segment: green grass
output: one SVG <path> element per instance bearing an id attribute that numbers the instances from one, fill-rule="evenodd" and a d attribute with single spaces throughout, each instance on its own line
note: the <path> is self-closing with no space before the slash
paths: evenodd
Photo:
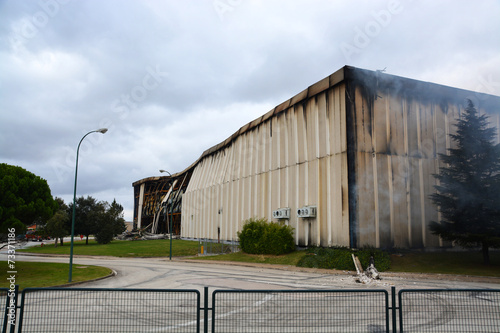
<path id="1" fill-rule="evenodd" d="M 305 251 L 295 251 L 289 254 L 281 255 L 264 255 L 248 254 L 241 252 L 237 252 L 223 255 L 209 256 L 204 256 L 193 258 L 196 259 L 200 259 L 210 261 L 232 261 L 237 262 L 260 263 L 266 264 L 285 265 L 289 265 L 296 266 L 302 257 L 305 256 Z"/>
<path id="2" fill-rule="evenodd" d="M 449 274 L 479 276 L 485 276 L 500 277 L 500 252 L 490 252 L 491 265 L 488 266 L 483 264 L 482 255 L 478 252 L 429 252 L 425 253 L 406 253 L 401 256 L 397 255 L 391 255 L 391 267 L 387 272 L 412 272 L 436 274 Z M 307 255 L 307 251 L 296 251 L 289 254 L 277 256 L 267 255 L 252 255 L 239 252 L 225 255 L 198 257 L 196 259 L 215 261 L 229 261 L 272 264 L 289 265 L 296 266 L 299 261 Z"/>
<path id="3" fill-rule="evenodd" d="M 391 255 L 391 272 L 404 272 L 427 273 L 451 274 L 462 275 L 487 276 L 500 277 L 500 252 L 496 251 L 490 251 L 490 265 L 484 265 L 481 253 L 477 251 L 472 251 L 468 252 L 449 252 L 415 253 L 404 253 L 401 255 Z"/>
<path id="4" fill-rule="evenodd" d="M 23 262 L 17 261 L 15 264 L 15 283 L 19 285 L 20 289 L 31 287 L 45 287 L 61 285 L 68 283 L 69 264 L 57 263 Z M 72 282 L 81 282 L 107 276 L 113 271 L 109 268 L 96 266 L 73 265 L 72 276 Z M 6 261 L 0 261 L 0 266 L 4 269 L 0 269 L 0 287 L 5 288 L 9 288 L 9 281 L 6 279 L 13 274 L 8 273 L 9 269 Z"/>
<path id="5" fill-rule="evenodd" d="M 90 240 L 87 246 L 84 241 L 78 241 L 74 242 L 74 246 L 73 255 L 80 255 L 103 256 L 128 257 L 162 257 L 169 256 L 170 244 L 170 240 L 161 240 L 135 241 L 123 241 L 115 240 L 108 244 L 100 245 L 96 241 Z M 172 241 L 172 256 L 192 256 L 198 253 L 199 243 L 195 241 L 178 240 L 176 239 Z M 42 254 L 65 254 L 69 255 L 70 251 L 70 243 L 66 242 L 63 246 L 56 247 L 52 244 L 45 245 L 42 247 L 39 245 L 21 250 L 17 250 L 17 252 L 26 252 Z"/>
<path id="6" fill-rule="evenodd" d="M 491 265 L 487 266 L 483 264 L 481 253 L 476 251 L 462 252 L 418 252 L 404 251 L 402 256 L 391 254 L 391 266 L 388 272 L 409 272 L 428 273 L 451 274 L 500 277 L 500 251 L 490 251 Z M 121 257 L 168 257 L 170 240 L 129 241 L 114 241 L 105 245 L 100 245 L 94 241 L 90 241 L 88 245 L 80 241 L 74 243 L 74 255 L 112 256 Z M 213 261 L 227 261 L 296 266 L 299 261 L 307 255 L 307 251 L 297 251 L 284 255 L 251 255 L 240 252 L 223 255 L 194 257 L 197 259 Z M 174 257 L 182 256 L 193 257 L 199 253 L 199 241 L 173 240 L 172 245 Z M 56 248 L 52 245 L 39 246 L 23 250 L 16 250 L 43 254 L 64 254 L 69 255 L 69 242 L 62 247 Z"/>

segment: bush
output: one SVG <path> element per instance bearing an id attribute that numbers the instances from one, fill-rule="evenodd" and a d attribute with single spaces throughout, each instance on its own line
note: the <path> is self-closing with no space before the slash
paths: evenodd
<path id="1" fill-rule="evenodd" d="M 289 226 L 276 223 L 268 223 L 267 219 L 263 218 L 260 219 L 252 218 L 245 221 L 242 230 L 236 234 L 238 234 L 241 250 L 246 253 L 253 254 L 268 254 L 279 255 L 291 252 L 295 250 L 293 233 L 293 229 Z"/>
<path id="2" fill-rule="evenodd" d="M 377 249 L 372 249 L 352 250 L 348 248 L 336 247 L 338 248 L 325 248 L 315 247 L 307 250 L 307 255 L 298 262 L 297 266 L 303 267 L 348 270 L 352 271 L 356 269 L 352 259 L 352 254 L 358 257 L 364 270 L 368 267 L 370 258 L 373 255 L 375 262 L 375 266 L 378 271 L 387 271 L 390 267 L 390 257 L 388 253 Z"/>

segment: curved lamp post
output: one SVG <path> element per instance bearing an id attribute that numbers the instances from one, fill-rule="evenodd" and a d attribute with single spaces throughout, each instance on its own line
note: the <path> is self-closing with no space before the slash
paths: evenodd
<path id="1" fill-rule="evenodd" d="M 170 222 L 169 220 L 170 241 L 169 260 L 173 259 L 172 258 L 172 231 L 173 207 L 173 200 L 170 209 Z M 171 173 L 165 170 L 160 169 L 159 172 L 162 173 L 168 173 L 171 179 L 172 188 L 172 192 L 170 193 L 173 193 L 173 186 L 172 177 Z M 168 204 L 168 199 L 167 202 Z"/>
<path id="2" fill-rule="evenodd" d="M 68 282 L 72 282 L 72 275 L 73 253 L 74 231 L 75 224 L 76 204 L 76 195 L 77 181 L 78 163 L 79 149 L 82 142 L 89 134 L 98 132 L 103 134 L 107 132 L 108 128 L 102 128 L 100 129 L 91 131 L 84 135 L 80 141 L 77 148 L 76 160 L 75 175 L 74 187 L 73 208 L 72 214 L 71 235 L 70 255 L 69 270 L 69 275 Z"/>

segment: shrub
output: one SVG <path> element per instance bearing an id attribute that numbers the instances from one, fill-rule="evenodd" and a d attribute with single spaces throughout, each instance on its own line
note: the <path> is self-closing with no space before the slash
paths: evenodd
<path id="1" fill-rule="evenodd" d="M 269 254 L 278 255 L 288 253 L 295 250 L 293 230 L 290 226 L 272 222 L 268 223 L 267 219 L 263 218 L 260 219 L 252 218 L 245 221 L 242 230 L 238 234 L 241 250 L 246 253 L 253 254 Z"/>
<path id="2" fill-rule="evenodd" d="M 328 248 L 314 247 L 307 250 L 307 255 L 298 262 L 297 266 L 302 267 L 320 268 L 344 270 L 356 270 L 352 258 L 352 254 L 356 255 L 359 259 L 364 270 L 368 267 L 370 258 L 373 255 L 375 262 L 375 266 L 378 271 L 387 271 L 390 267 L 390 257 L 388 253 L 377 249 L 372 249 L 352 250 L 348 248 L 339 247 L 333 248 Z"/>

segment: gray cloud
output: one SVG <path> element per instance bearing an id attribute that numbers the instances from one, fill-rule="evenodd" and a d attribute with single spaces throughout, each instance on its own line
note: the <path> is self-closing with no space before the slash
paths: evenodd
<path id="1" fill-rule="evenodd" d="M 175 172 L 181 171 L 199 157 L 204 150 L 222 141 L 242 126 L 346 64 L 373 70 L 387 68 L 387 73 L 500 95 L 500 21 L 500 3 L 492 0 L 477 2 L 455 1 L 304 1 L 242 1 L 211 0 L 191 2 L 183 1 L 93 1 L 47 0 L 29 1 L 3 0 L 0 6 L 0 161 L 21 166 L 48 180 L 54 195 L 70 201 L 72 197 L 76 146 L 83 135 L 94 128 L 110 127 L 105 135 L 93 134 L 85 139 L 80 155 L 78 195 L 91 195 L 100 200 L 117 200 L 125 206 L 127 220 L 132 218 L 133 193 L 131 183 L 142 178 L 157 175 L 160 168 Z"/>

